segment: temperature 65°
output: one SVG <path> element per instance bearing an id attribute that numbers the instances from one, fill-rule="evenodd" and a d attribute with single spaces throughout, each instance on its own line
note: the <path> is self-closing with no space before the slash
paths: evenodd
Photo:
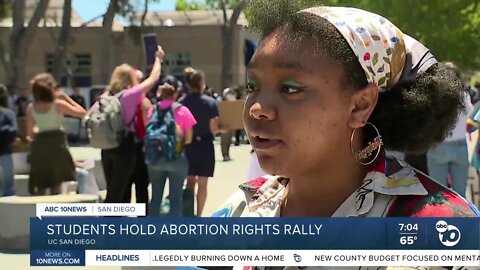
<path id="1" fill-rule="evenodd" d="M 410 245 L 414 244 L 417 239 L 417 236 L 401 236 L 400 239 L 400 244 L 403 245 Z"/>

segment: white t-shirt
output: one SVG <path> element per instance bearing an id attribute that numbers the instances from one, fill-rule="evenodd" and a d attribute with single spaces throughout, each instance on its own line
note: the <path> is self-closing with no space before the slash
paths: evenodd
<path id="1" fill-rule="evenodd" d="M 466 138 L 466 123 L 468 116 L 473 110 L 473 106 L 471 103 L 470 98 L 467 92 L 465 90 L 464 93 L 464 99 L 465 107 L 466 111 L 461 113 L 458 117 L 456 125 L 452 132 L 452 134 L 444 141 L 452 141 L 465 140 Z"/>
<path id="2" fill-rule="evenodd" d="M 249 163 L 246 174 L 246 179 L 247 181 L 255 179 L 265 175 L 267 175 L 261 168 L 258 161 L 257 156 L 255 152 L 254 151 L 251 155 Z"/>

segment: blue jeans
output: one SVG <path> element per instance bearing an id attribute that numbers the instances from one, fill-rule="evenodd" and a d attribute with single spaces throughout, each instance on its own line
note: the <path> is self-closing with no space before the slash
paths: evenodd
<path id="1" fill-rule="evenodd" d="M 452 181 L 451 188 L 463 197 L 465 197 L 467 184 L 469 166 L 468 155 L 468 150 L 466 140 L 459 140 L 453 141 L 444 142 L 435 148 L 430 150 L 427 154 L 428 166 L 429 175 L 436 181 L 444 186 L 448 186 L 448 175 L 450 175 Z"/>
<path id="2" fill-rule="evenodd" d="M 8 154 L 4 155 L 0 155 L 0 197 L 3 196 L 11 196 L 15 194 L 14 189 L 14 179 L 13 158 L 11 154 Z"/>
<path id="3" fill-rule="evenodd" d="M 154 216 L 158 216 L 160 213 L 160 208 L 162 203 L 165 184 L 168 177 L 169 181 L 169 186 L 170 216 L 182 216 L 183 210 L 183 201 L 182 203 L 183 187 L 184 181 L 188 173 L 188 163 L 185 156 L 183 155 L 174 160 L 169 162 L 160 160 L 157 165 L 152 166 L 148 166 L 148 171 L 152 188 L 152 199 L 149 208 L 149 215 Z"/>

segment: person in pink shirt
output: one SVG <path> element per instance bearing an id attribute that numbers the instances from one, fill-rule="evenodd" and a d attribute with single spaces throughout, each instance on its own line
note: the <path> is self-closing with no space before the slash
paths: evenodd
<path id="1" fill-rule="evenodd" d="M 127 64 L 123 64 L 115 68 L 111 76 L 111 79 L 104 95 L 111 95 L 123 91 L 120 101 L 121 101 L 123 122 L 130 132 L 129 136 L 118 147 L 101 151 L 102 164 L 107 185 L 107 194 L 105 202 L 110 203 L 128 203 L 124 195 L 130 184 L 130 180 L 134 168 L 136 156 L 135 155 L 135 127 L 134 122 L 138 106 L 141 102 L 141 96 L 150 91 L 158 81 L 161 71 L 161 64 L 165 54 L 162 48 L 159 45 L 155 57 L 155 61 L 150 74 L 143 82 L 138 83 L 138 79 L 134 68 Z"/>
<path id="2" fill-rule="evenodd" d="M 149 200 L 148 189 L 150 182 L 149 180 L 147 167 L 145 163 L 144 144 L 145 129 L 147 122 L 147 115 L 152 105 L 151 101 L 147 98 L 145 94 L 142 94 L 136 109 L 136 114 L 134 123 L 136 140 L 135 147 L 135 154 L 136 158 L 134 168 L 131 176 L 130 183 L 126 189 L 124 196 L 124 201 L 131 202 L 132 186 L 135 183 L 135 203 L 143 203 L 148 205 Z M 138 80 L 141 82 L 144 77 L 143 73 L 139 70 L 135 70 L 136 75 Z"/>
<path id="3" fill-rule="evenodd" d="M 170 216 L 182 216 L 183 210 L 183 201 L 182 194 L 184 181 L 188 174 L 188 162 L 185 156 L 183 146 L 191 143 L 193 135 L 193 127 L 197 122 L 191 112 L 187 107 L 182 105 L 173 111 L 174 118 L 177 126 L 177 136 L 182 146 L 177 151 L 175 160 L 169 161 L 161 159 L 157 164 L 148 166 L 148 171 L 152 187 L 152 198 L 148 213 L 152 216 L 158 216 L 160 213 L 160 207 L 162 203 L 163 195 L 166 179 L 169 178 L 169 184 Z M 178 95 L 178 91 L 174 87 L 166 83 L 159 87 L 162 100 L 158 102 L 159 109 L 164 110 L 168 110 L 175 102 Z M 154 112 L 153 108 L 149 110 L 148 119 L 150 121 Z"/>

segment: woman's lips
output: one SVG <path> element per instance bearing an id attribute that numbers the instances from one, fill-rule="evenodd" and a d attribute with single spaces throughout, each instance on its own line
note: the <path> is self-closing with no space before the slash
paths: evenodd
<path id="1" fill-rule="evenodd" d="M 256 137 L 253 137 L 250 143 L 256 150 L 266 150 L 274 147 L 281 143 L 281 141 L 280 140 L 272 139 L 262 138 L 258 136 L 254 136 Z"/>

